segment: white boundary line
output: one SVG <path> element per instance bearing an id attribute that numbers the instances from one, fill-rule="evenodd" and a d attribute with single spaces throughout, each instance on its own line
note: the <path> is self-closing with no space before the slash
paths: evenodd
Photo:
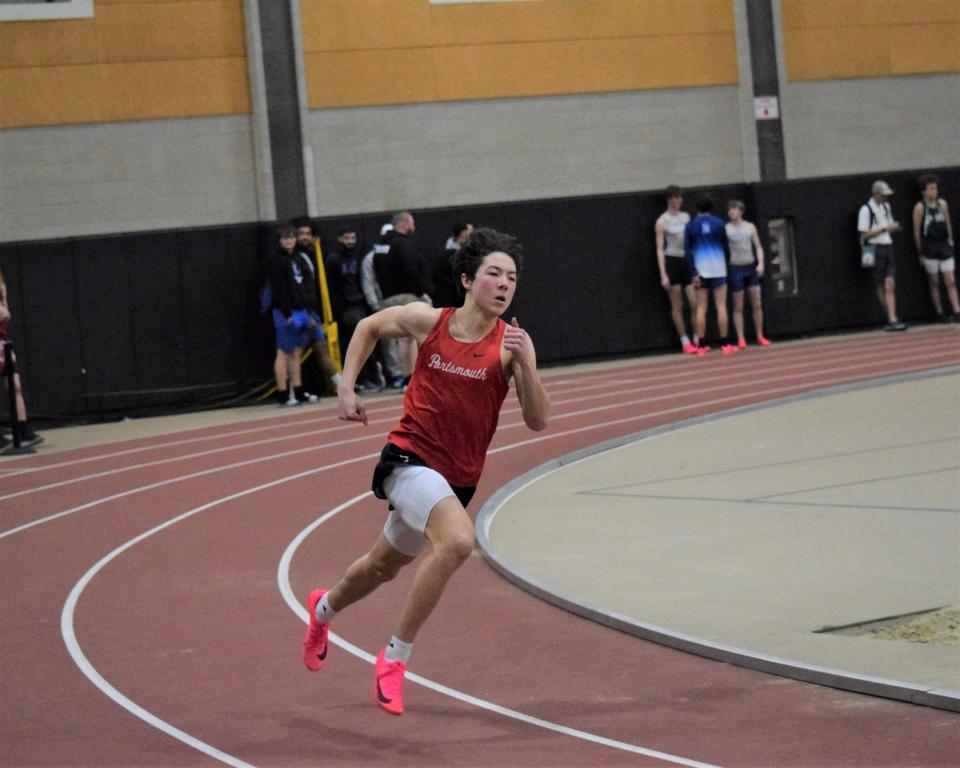
<path id="1" fill-rule="evenodd" d="M 649 365 L 630 364 L 610 370 L 599 369 L 591 372 L 579 372 L 575 377 L 567 379 L 546 377 L 547 390 L 574 385 L 572 389 L 564 389 L 565 393 L 641 382 L 643 386 L 661 386 L 667 382 L 693 378 L 700 381 L 703 377 L 702 365 L 709 365 L 711 361 L 689 361 L 689 366 L 671 355 Z M 327 406 L 301 419 L 266 417 L 263 425 L 223 431 L 212 435 L 197 435 L 177 439 L 177 435 L 196 431 L 195 429 L 169 433 L 161 436 L 170 440 L 54 463 L 22 467 L 10 462 L 9 468 L 0 468 L 0 474 L 18 475 L 31 474 L 138 453 L 202 442 L 229 439 L 240 435 L 288 428 L 333 419 L 336 413 L 335 407 Z M 769 368 L 778 359 L 790 356 L 790 348 L 778 346 L 737 363 L 737 368 L 730 371 L 747 375 L 755 368 Z M 920 343 L 900 338 L 885 345 L 869 354 L 886 360 L 890 352 L 905 349 L 914 352 L 929 348 L 937 349 L 943 346 L 939 339 L 924 338 Z M 844 360 L 849 358 L 847 347 L 854 343 L 838 341 L 819 350 L 817 359 L 801 358 L 800 366 L 821 364 L 839 353 Z M 389 395 L 368 400 L 373 407 L 368 410 L 368 415 L 392 413 L 402 401 L 391 402 Z M 289 433 L 280 439 L 313 435 L 333 431 L 339 427 L 328 427 L 323 429 Z M 267 440 L 223 447 L 219 451 L 264 444 Z M 212 425 L 212 428 L 235 426 L 229 425 Z M 189 455 L 206 455 L 215 451 Z M 502 413 L 515 412 L 506 408 Z M 714 369 L 724 362 L 714 363 Z M 151 464 L 135 465 L 140 468 Z"/>
<path id="2" fill-rule="evenodd" d="M 198 739 L 168 723 L 142 707 L 119 691 L 96 670 L 83 652 L 76 637 L 74 626 L 76 607 L 83 592 L 95 575 L 120 555 L 154 534 L 204 511 L 250 494 L 323 471 L 370 458 L 363 456 L 304 471 L 249 488 L 209 502 L 179 515 L 138 535 L 110 552 L 89 569 L 71 590 L 61 612 L 61 632 L 67 649 L 73 661 L 94 686 L 127 711 L 152 726 L 187 745 L 215 759 L 238 768 L 253 768 L 250 765 Z M 609 739 L 536 718 L 468 695 L 411 673 L 409 679 L 443 694 L 526 723 L 603 745 L 653 757 L 694 768 L 716 768 L 715 766 Z M 332 509 L 301 532 L 289 545 L 278 566 L 278 586 L 286 602 L 303 621 L 308 617 L 294 596 L 289 585 L 289 566 L 295 551 L 310 533 L 331 517 L 367 496 L 368 491 Z M 598 425 L 579 428 L 499 447 L 490 453 L 500 452 L 543 440 L 623 422 L 651 418 L 651 413 Z M 372 656 L 335 635 L 331 635 L 332 642 L 368 662 L 374 661 Z M 743 394 L 733 398 L 725 398 L 721 400 L 741 399 Z"/>
<path id="3" fill-rule="evenodd" d="M 510 447 L 530 444 L 637 421 L 641 421 L 741 400 L 751 397 L 774 395 L 800 390 L 798 394 L 819 390 L 815 386 L 811 389 L 804 384 L 795 384 L 786 386 L 700 401 L 694 403 L 588 425 L 558 432 L 551 432 L 516 443 L 488 450 L 488 455 L 495 454 Z M 316 445 L 305 448 L 208 469 L 199 472 L 167 479 L 99 499 L 25 523 L 0 533 L 0 540 L 7 537 L 34 527 L 107 502 L 174 483 L 291 455 L 319 450 Z M 580 410 L 558 415 L 554 419 L 569 418 L 646 401 L 638 400 Z M 855 375 L 832 380 L 829 386 L 843 385 L 850 382 L 867 381 Z M 343 444 L 371 439 L 385 439 L 377 433 L 337 442 Z M 504 429 L 520 426 L 522 421 L 498 427 Z M 705 392 L 725 388 L 721 387 L 708 387 Z M 376 454 L 349 460 L 358 461 Z M 907 371 L 897 375 L 909 375 L 914 372 Z M 943 369 L 925 369 L 925 371 L 935 371 Z M 795 378 L 788 376 L 771 379 Z M 667 396 L 659 396 L 652 399 L 662 399 Z"/>
<path id="4" fill-rule="evenodd" d="M 61 612 L 61 633 L 67 650 L 75 664 L 94 686 L 121 707 L 154 728 L 200 752 L 236 768 L 253 768 L 253 766 L 185 732 L 145 709 L 121 692 L 101 675 L 85 655 L 77 639 L 74 624 L 77 605 L 87 585 L 105 567 L 122 554 L 157 533 L 209 509 L 266 489 L 356 461 L 350 460 L 307 470 L 233 493 L 189 510 L 130 539 L 103 557 L 83 575 L 71 590 Z M 692 768 L 718 768 L 709 764 L 663 753 L 570 728 L 518 712 L 469 695 L 411 673 L 407 679 L 438 692 L 492 712 L 543 728 L 603 745 L 653 757 Z M 284 553 L 278 568 L 278 583 L 284 598 L 302 620 L 306 619 L 306 611 L 298 605 L 289 585 L 288 572 L 289 564 L 296 549 L 309 533 L 341 511 L 370 495 L 365 492 L 330 510 L 298 535 Z M 375 657 L 331 633 L 332 642 L 371 664 Z M 500 448 L 519 447 L 524 442 Z"/>
<path id="5" fill-rule="evenodd" d="M 77 483 L 149 467 L 179 462 L 232 450 L 239 450 L 269 443 L 285 441 L 340 429 L 343 427 L 332 427 L 324 429 L 239 444 L 173 457 L 121 467 L 32 487 L 0 496 L 0 502 Z M 678 397 L 678 392 L 672 391 L 661 395 L 624 401 L 617 403 L 555 415 L 554 419 L 567 418 L 584 414 Z M 787 379 L 794 381 L 821 375 L 819 368 L 824 360 L 816 360 L 817 369 L 806 373 L 750 379 L 749 387 Z M 728 387 L 742 387 L 744 382 L 724 382 L 718 379 L 707 379 L 716 383 L 699 389 L 685 389 L 681 395 L 686 396 L 707 393 Z M 595 395 L 594 400 L 640 392 L 652 388 L 661 388 L 665 385 L 660 382 L 654 384 L 649 383 L 601 395 Z M 297 450 L 303 451 L 323 449 L 360 441 L 365 438 L 361 437 L 334 441 Z M 909 362 L 915 359 L 935 359 L 953 355 L 952 351 L 938 354 L 924 353 L 918 356 L 901 358 L 901 362 Z M 831 371 L 855 370 L 873 365 L 862 358 L 852 365 L 834 367 Z M 257 460 L 283 457 L 299 451 L 295 450 L 274 454 Z M 390 416 L 383 419 L 373 420 L 369 424 L 391 423 L 397 416 Z M 554 405 L 581 402 L 584 398 L 573 398 L 566 400 L 557 400 Z M 502 416 L 520 412 L 517 406 L 502 410 Z M 523 422 L 515 422 L 499 427 L 505 429 L 521 426 Z M 703 381 L 702 373 L 696 379 Z M 233 466 L 241 466 L 242 462 Z"/>
<path id="6" fill-rule="evenodd" d="M 446 696 L 511 719 L 578 739 L 692 768 L 717 768 L 710 764 L 612 739 L 552 722 L 511 709 L 435 682 L 427 678 L 408 672 L 405 679 Z M 278 564 L 277 579 L 279 589 L 286 603 L 302 622 L 308 623 L 309 615 L 294 594 L 289 581 L 290 566 L 294 555 L 304 540 L 320 526 L 340 512 L 371 495 L 369 491 L 351 499 L 328 511 L 304 529 L 293 539 L 284 552 Z M 330 631 L 329 641 L 371 665 L 376 657 Z M 502 450 L 519 445 L 504 446 Z"/>

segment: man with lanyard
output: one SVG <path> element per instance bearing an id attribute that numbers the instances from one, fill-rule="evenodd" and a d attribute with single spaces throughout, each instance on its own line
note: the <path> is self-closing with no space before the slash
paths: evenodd
<path id="1" fill-rule="evenodd" d="M 888 200 L 893 191 L 886 182 L 879 180 L 873 183 L 871 192 L 872 196 L 860 209 L 858 217 L 858 227 L 861 243 L 872 245 L 874 252 L 873 276 L 879 301 L 888 316 L 885 330 L 894 332 L 906 330 L 907 326 L 898 319 L 896 308 L 895 283 L 896 268 L 892 234 L 901 231 L 901 226 L 894 218 Z"/>

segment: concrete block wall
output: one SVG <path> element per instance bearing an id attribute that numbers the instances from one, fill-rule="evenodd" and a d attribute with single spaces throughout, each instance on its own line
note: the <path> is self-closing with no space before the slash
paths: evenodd
<path id="1" fill-rule="evenodd" d="M 678 184 L 710 184 L 743 181 L 744 167 L 737 86 L 597 94 L 309 111 L 304 131 L 305 140 L 313 149 L 319 214 L 323 216 L 407 208 L 431 207 L 622 192 Z"/>
<path id="2" fill-rule="evenodd" d="M 789 178 L 801 178 L 860 173 L 866 169 L 895 170 L 960 164 L 960 75 L 928 75 L 920 76 L 785 83 L 781 93 L 785 144 Z"/>
<path id="3" fill-rule="evenodd" d="M 0 241 L 32 240 L 106 233 L 148 230 L 252 221 L 258 218 L 251 116 L 230 116 L 0 130 Z"/>

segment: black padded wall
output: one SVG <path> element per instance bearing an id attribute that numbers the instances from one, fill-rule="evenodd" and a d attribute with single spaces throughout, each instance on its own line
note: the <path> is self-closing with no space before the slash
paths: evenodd
<path id="1" fill-rule="evenodd" d="M 275 242 L 275 225 L 256 224 L 23 243 L 0 243 L 0 265 L 8 285 L 15 321 L 12 329 L 30 411 L 37 416 L 98 416 L 180 404 L 199 404 L 243 393 L 272 377 L 272 324 L 257 311 L 262 256 Z M 459 221 L 497 228 L 518 236 L 525 246 L 525 263 L 515 303 L 510 311 L 533 336 L 541 363 L 670 350 L 676 347 L 666 296 L 658 282 L 653 226 L 664 205 L 661 191 L 413 211 L 417 221 L 416 240 L 428 256 L 442 250 L 452 224 Z M 777 297 L 769 280 L 763 285 L 767 335 L 775 338 L 878 326 L 882 319 L 870 274 L 860 269 L 855 217 L 875 178 L 884 178 L 895 190 L 891 207 L 906 230 L 896 238 L 900 316 L 908 322 L 931 320 L 932 308 L 910 230 L 912 205 L 918 200 L 915 171 L 748 185 L 743 184 L 686 191 L 686 210 L 693 211 L 698 194 L 710 194 L 720 215 L 729 196 L 743 198 L 767 248 L 767 220 L 786 216 L 794 222 L 800 291 L 795 296 Z M 372 245 L 392 212 L 319 219 L 317 227 L 325 253 L 336 247 L 336 235 L 343 226 L 357 229 L 362 253 Z M 960 202 L 960 168 L 936 169 L 955 218 Z"/>

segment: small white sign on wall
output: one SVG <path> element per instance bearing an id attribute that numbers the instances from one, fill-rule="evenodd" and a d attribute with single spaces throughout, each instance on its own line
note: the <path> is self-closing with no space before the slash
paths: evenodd
<path id="1" fill-rule="evenodd" d="M 764 96 L 754 98 L 755 114 L 755 120 L 774 120 L 779 119 L 779 112 L 778 97 L 774 96 Z"/>
<path id="2" fill-rule="evenodd" d="M 88 18 L 94 16 L 93 5 L 93 0 L 0 0 L 0 21 L 19 21 L 72 18 Z"/>

